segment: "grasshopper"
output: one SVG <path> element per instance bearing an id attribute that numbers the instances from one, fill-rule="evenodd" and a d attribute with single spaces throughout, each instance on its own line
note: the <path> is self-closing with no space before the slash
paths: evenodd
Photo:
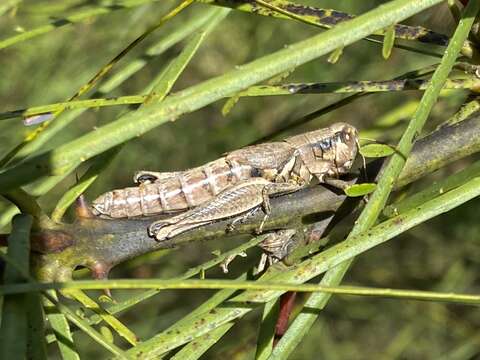
<path id="1" fill-rule="evenodd" d="M 269 197 L 296 191 L 308 185 L 315 178 L 321 183 L 331 183 L 336 186 L 335 179 L 349 171 L 355 159 L 358 148 L 358 131 L 352 126 L 345 123 L 336 123 L 329 127 L 286 138 L 282 141 L 259 144 L 233 151 L 218 159 L 201 166 L 184 171 L 168 172 L 138 171 L 133 177 L 138 186 L 110 191 L 97 198 L 92 205 L 94 213 L 99 216 L 114 218 L 145 216 L 156 214 L 182 212 L 164 220 L 154 222 L 148 229 L 150 235 L 160 241 L 171 238 L 184 232 L 215 221 L 241 216 L 246 217 L 261 207 L 265 214 L 260 230 L 270 210 Z"/>

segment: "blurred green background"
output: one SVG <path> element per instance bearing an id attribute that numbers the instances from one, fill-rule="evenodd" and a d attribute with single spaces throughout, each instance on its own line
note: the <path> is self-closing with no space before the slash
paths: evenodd
<path id="1" fill-rule="evenodd" d="M 292 358 L 353 359 L 473 359 L 480 357 L 480 312 L 474 307 L 355 297 L 334 297 Z M 66 100 L 130 42 L 156 21 L 173 5 L 174 1 L 158 1 L 134 8 L 119 10 L 72 26 L 68 26 L 0 51 L 0 112 Z M 343 96 L 322 94 L 241 99 L 226 117 L 221 114 L 223 101 L 159 127 L 126 145 L 86 194 L 89 200 L 108 190 L 131 185 L 134 171 L 142 169 L 161 171 L 181 170 L 215 159 L 225 152 L 251 143 L 284 124 L 340 99 Z M 370 286 L 443 291 L 476 292 L 480 255 L 478 214 L 480 203 L 477 199 L 359 257 L 344 283 Z M 315 34 L 319 29 L 295 22 L 268 18 L 232 11 L 207 39 L 174 88 L 179 90 L 228 71 L 238 65 Z M 396 49 L 389 60 L 382 59 L 381 46 L 363 41 L 347 47 L 337 64 L 331 64 L 324 58 L 297 69 L 286 82 L 317 82 L 390 79 L 406 72 L 439 62 L 436 58 Z M 336 121 L 347 121 L 362 130 L 376 130 L 379 139 L 395 143 L 407 118 L 401 120 L 398 126 L 382 132 L 375 124 L 396 109 L 420 98 L 420 92 L 376 93 L 290 131 L 297 134 Z M 212 293 L 207 291 L 166 291 L 123 315 L 121 319 L 143 339 L 163 329 L 196 307 Z M 187 251 L 176 251 L 165 256 L 151 254 L 117 267 L 111 277 L 171 277 L 209 259 L 213 250 L 231 248 L 245 239 L 229 239 L 228 243 L 221 241 L 188 245 Z M 64 14 L 66 9 L 80 9 L 97 1 L 33 1 L 24 1 L 18 13 L 8 13 L 0 17 L 0 32 L 4 38 L 24 29 L 32 28 Z M 227 356 L 233 359 L 253 358 L 260 311 L 255 311 L 240 321 L 204 358 L 214 359 Z M 87 111 L 48 143 L 48 148 L 53 148 L 113 120 L 128 109 L 122 106 Z M 149 59 L 149 64 L 106 97 L 138 94 L 183 47 L 184 41 L 159 56 Z M 209 6 L 196 4 L 145 40 L 114 69 L 113 73 L 188 19 L 202 16 Z M 455 91 L 444 94 L 432 113 L 426 129 L 432 130 L 457 110 L 467 96 L 465 92 Z M 4 155 L 20 142 L 31 129 L 24 127 L 19 119 L 0 121 L 0 156 Z M 451 22 L 443 8 L 437 7 L 409 21 L 449 35 Z M 316 1 L 302 3 L 358 14 L 373 8 L 383 1 Z M 76 181 L 73 173 L 39 201 L 46 211 L 51 211 L 60 197 Z M 76 334 L 82 358 L 108 355 L 85 335 Z M 233 278 L 257 262 L 260 252 L 251 250 L 247 259 L 235 260 L 227 277 Z M 412 192 L 437 178 L 460 169 L 470 162 L 468 158 L 410 186 Z M 220 270 L 207 273 L 207 277 L 224 277 Z M 0 212 L 4 212 L 9 203 L 0 200 Z M 118 291 L 113 296 L 120 299 L 127 293 Z M 442 48 L 424 47 L 441 54 Z M 52 359 L 59 355 L 52 350 Z M 79 168 L 78 176 L 86 169 Z"/>

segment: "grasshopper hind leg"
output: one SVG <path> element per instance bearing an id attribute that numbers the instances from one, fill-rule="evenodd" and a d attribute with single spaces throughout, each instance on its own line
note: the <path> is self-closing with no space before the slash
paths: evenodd
<path id="1" fill-rule="evenodd" d="M 261 232 L 264 224 L 271 210 L 270 207 L 269 196 L 273 195 L 277 195 L 298 190 L 301 186 L 295 183 L 274 183 L 262 178 L 251 178 L 240 182 L 225 190 L 209 201 L 178 215 L 168 219 L 157 221 L 150 225 L 149 230 L 150 236 L 154 237 L 159 241 L 168 239 L 187 231 L 213 222 L 241 216 L 240 220 L 234 221 L 234 225 L 252 214 L 254 210 L 261 206 L 265 212 L 265 216 L 258 230 Z"/>
<path id="2" fill-rule="evenodd" d="M 154 237 L 159 241 L 165 240 L 197 227 L 214 222 L 244 215 L 259 207 L 263 203 L 262 191 L 265 186 L 271 183 L 263 178 L 252 178 L 240 182 L 217 195 L 216 197 L 198 206 L 178 215 L 168 219 L 155 222 L 149 226 L 149 232 L 150 236 Z"/>

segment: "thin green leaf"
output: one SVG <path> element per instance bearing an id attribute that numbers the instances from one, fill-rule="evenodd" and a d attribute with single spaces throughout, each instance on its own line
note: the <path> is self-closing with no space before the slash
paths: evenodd
<path id="1" fill-rule="evenodd" d="M 285 279 L 291 277 L 291 272 L 284 274 L 270 272 L 268 281 L 243 281 L 219 279 L 189 280 L 136 279 L 94 280 L 83 280 L 63 282 L 41 283 L 22 283 L 0 286 L 1 293 L 8 295 L 49 290 L 53 289 L 67 291 L 76 291 L 80 289 L 97 290 L 101 288 L 124 289 L 160 288 L 165 289 L 210 289 L 249 290 L 253 293 L 244 292 L 232 299 L 232 301 L 247 301 L 244 299 L 253 299 L 259 303 L 268 302 L 271 296 L 278 296 L 286 291 L 305 292 L 319 292 L 331 294 L 358 296 L 385 297 L 390 298 L 426 301 L 455 303 L 476 306 L 480 304 L 480 295 L 476 294 L 428 291 L 403 289 L 379 288 L 352 286 L 326 286 L 315 284 L 299 284 L 283 281 L 270 281 L 277 278 Z M 378 245 L 390 239 L 385 239 L 381 234 L 380 228 L 376 228 L 372 236 L 364 235 L 360 236 L 355 240 L 368 238 Z M 344 242 L 335 247 L 336 251 L 352 244 Z M 403 231 L 403 225 L 398 227 L 391 232 Z M 415 211 L 411 211 L 408 218 L 409 224 L 406 226 L 411 226 L 410 217 Z M 312 274 L 302 274 L 302 278 L 308 279 Z M 384 224 L 393 227 L 389 219 Z M 292 271 L 296 273 L 302 271 L 298 267 Z M 353 251 L 349 251 L 348 258 L 352 252 L 358 251 L 357 247 Z M 327 266 L 322 266 L 323 270 Z M 331 255 L 331 251 L 327 252 Z M 214 310 L 211 314 L 215 314 Z"/>
<path id="2" fill-rule="evenodd" d="M 384 59 L 388 59 L 390 57 L 392 50 L 394 46 L 395 38 L 395 27 L 396 26 L 392 25 L 385 31 L 383 42 L 382 51 L 382 55 Z"/>
<path id="3" fill-rule="evenodd" d="M 354 81 L 322 83 L 311 82 L 307 83 L 290 83 L 275 85 L 265 85 L 253 86 L 245 90 L 230 98 L 223 107 L 222 114 L 226 115 L 237 100 L 241 97 L 276 96 L 303 94 L 325 94 L 334 93 L 338 94 L 366 92 L 364 93 L 383 92 L 401 91 L 424 90 L 428 87 L 429 81 L 424 79 L 400 79 L 380 81 Z M 147 99 L 149 95 L 132 95 L 112 98 L 95 98 L 91 99 L 57 103 L 0 113 L 0 120 L 4 120 L 19 116 L 32 116 L 39 115 L 46 112 L 54 112 L 69 109 L 78 109 L 97 108 L 113 106 L 120 106 L 132 104 L 143 104 Z M 474 90 L 480 87 L 480 80 L 476 77 L 468 77 L 460 79 L 448 79 L 445 84 L 444 89 L 457 89 Z M 477 108 L 472 108 L 465 117 L 478 110 L 478 105 Z"/>
<path id="4" fill-rule="evenodd" d="M 38 360 L 43 360 L 48 358 L 47 354 L 45 336 L 45 317 L 42 305 L 41 295 L 37 293 L 30 293 L 27 298 L 28 308 L 27 312 L 28 320 L 27 354 L 27 359 Z"/>
<path id="5" fill-rule="evenodd" d="M 275 336 L 275 329 L 276 321 L 278 317 L 279 311 L 278 298 L 268 301 L 270 302 L 265 303 L 261 320 L 259 332 L 257 341 L 257 345 L 255 357 L 256 360 L 262 360 L 267 359 L 270 355 L 273 349 L 273 345 Z"/>
<path id="6" fill-rule="evenodd" d="M 66 306 L 61 303 L 57 302 L 51 295 L 45 294 L 51 302 L 53 302 L 58 309 L 68 320 L 74 324 L 81 330 L 99 344 L 116 356 L 121 359 L 127 359 L 125 352 L 105 338 L 97 331 L 92 327 L 83 319 L 77 315 L 71 310 Z"/>
<path id="7" fill-rule="evenodd" d="M 144 105 L 146 105 L 155 102 L 161 102 L 169 93 L 177 80 L 197 51 L 207 34 L 207 31 L 201 31 L 193 36 L 179 55 L 167 65 L 165 69 L 153 83 L 152 89 L 145 100 Z M 213 27 L 209 25 L 209 29 L 213 29 Z"/>
<path id="8" fill-rule="evenodd" d="M 327 61 L 332 64 L 333 64 L 337 63 L 339 59 L 343 53 L 344 48 L 342 47 L 333 51 L 329 56 Z"/>
<path id="9" fill-rule="evenodd" d="M 404 212 L 417 206 L 432 198 L 442 194 L 455 188 L 476 177 L 480 176 L 480 161 L 477 161 L 461 171 L 435 182 L 426 188 L 405 199 L 385 207 L 382 214 L 387 217 L 392 217 Z"/>
<path id="10" fill-rule="evenodd" d="M 136 346 L 137 342 L 137 337 L 134 332 L 127 327 L 114 316 L 108 313 L 98 304 L 83 292 L 78 290 L 72 290 L 68 291 L 68 295 L 72 296 L 87 308 L 94 311 L 121 336 L 131 344 Z"/>
<path id="11" fill-rule="evenodd" d="M 10 201 L 22 212 L 26 214 L 32 215 L 35 221 L 35 226 L 41 226 L 45 228 L 48 228 L 54 225 L 51 220 L 43 211 L 38 204 L 35 198 L 22 189 L 16 189 L 11 191 L 4 194 L 4 197 Z"/>
<path id="12" fill-rule="evenodd" d="M 396 150 L 391 146 L 385 144 L 373 143 L 372 144 L 368 144 L 360 147 L 360 154 L 367 158 L 377 158 L 386 157 L 390 156 L 395 153 Z"/>
<path id="13" fill-rule="evenodd" d="M 208 350 L 219 341 L 220 338 L 227 333 L 234 324 L 235 323 L 226 323 L 221 326 L 202 336 L 194 340 L 186 345 L 177 353 L 170 360 L 194 360 L 198 359 Z"/>
<path id="14" fill-rule="evenodd" d="M 2 320 L 0 330 L 0 358 L 5 359 L 25 358 L 27 355 L 27 333 L 28 335 L 27 323 L 28 296 L 24 294 L 5 296 L 2 309 Z M 4 284 L 13 284 L 26 281 L 23 273 L 29 273 L 30 231 L 33 221 L 31 215 L 19 214 L 14 217 L 12 224 L 12 231 L 8 239 L 8 248 L 7 257 L 9 261 L 6 266 L 4 277 Z"/>
<path id="15" fill-rule="evenodd" d="M 147 59 L 156 57 L 164 53 L 164 52 L 193 34 L 198 31 L 205 25 L 216 21 L 217 16 L 230 12 L 212 7 L 210 7 L 204 10 L 197 8 L 194 16 L 181 22 L 182 26 L 175 29 L 170 33 L 165 35 L 158 41 L 151 46 L 149 46 L 145 52 L 127 63 L 124 67 L 120 69 L 102 84 L 99 88 L 100 93 L 106 94 L 119 86 L 136 73 L 145 67 L 148 63 Z M 151 88 L 151 83 L 147 88 Z"/>
<path id="16" fill-rule="evenodd" d="M 0 5 L 0 16 L 1 16 L 6 13 L 6 12 L 19 5 L 23 0 L 5 0 L 2 2 L 4 3 Z"/>
<path id="17" fill-rule="evenodd" d="M 44 303 L 46 308 L 52 310 L 47 313 L 47 317 L 50 325 L 53 331 L 53 334 L 57 340 L 58 345 L 62 359 L 67 360 L 80 360 L 80 356 L 77 352 L 69 324 L 65 315 L 59 312 L 54 308 L 54 304 L 45 298 Z M 51 292 L 52 296 L 55 296 L 55 292 Z"/>
<path id="18" fill-rule="evenodd" d="M 256 86 L 253 86 L 243 91 L 239 92 L 232 96 L 227 100 L 222 108 L 221 112 L 223 116 L 227 116 L 233 108 L 238 102 L 241 97 L 250 90 Z M 292 68 L 275 76 L 268 81 L 266 85 L 275 85 L 280 82 L 287 78 L 287 77 L 296 69 Z M 257 86 L 257 88 L 261 88 L 263 86 Z"/>
<path id="19" fill-rule="evenodd" d="M 64 26 L 84 21 L 93 17 L 107 14 L 119 9 L 139 6 L 152 1 L 153 0 L 124 0 L 121 7 L 109 6 L 96 6 L 76 12 L 76 13 L 69 15 L 62 19 L 57 19 L 50 22 L 49 24 L 40 26 L 31 30 L 23 32 L 23 33 L 9 37 L 0 41 L 0 50 L 13 45 L 36 37 L 57 29 Z"/>
<path id="20" fill-rule="evenodd" d="M 448 122 L 443 125 L 447 126 L 445 125 L 451 125 L 460 122 L 464 120 L 473 114 L 479 111 L 480 111 L 480 102 L 478 98 L 473 99 L 473 100 L 462 105 L 461 109 L 453 116 L 450 118 Z"/>
<path id="21" fill-rule="evenodd" d="M 357 197 L 364 196 L 373 192 L 376 188 L 376 184 L 374 183 L 363 183 L 359 184 L 355 184 L 348 187 L 344 190 L 345 194 L 349 197 Z"/>

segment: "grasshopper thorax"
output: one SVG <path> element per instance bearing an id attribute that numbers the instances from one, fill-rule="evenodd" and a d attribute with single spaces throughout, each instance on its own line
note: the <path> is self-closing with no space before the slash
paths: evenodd
<path id="1" fill-rule="evenodd" d="M 297 149 L 298 153 L 310 174 L 315 176 L 322 182 L 325 177 L 336 177 L 349 171 L 355 159 L 358 149 L 358 132 L 356 128 L 346 123 L 336 123 L 327 128 L 317 130 L 288 138 L 286 141 Z"/>

